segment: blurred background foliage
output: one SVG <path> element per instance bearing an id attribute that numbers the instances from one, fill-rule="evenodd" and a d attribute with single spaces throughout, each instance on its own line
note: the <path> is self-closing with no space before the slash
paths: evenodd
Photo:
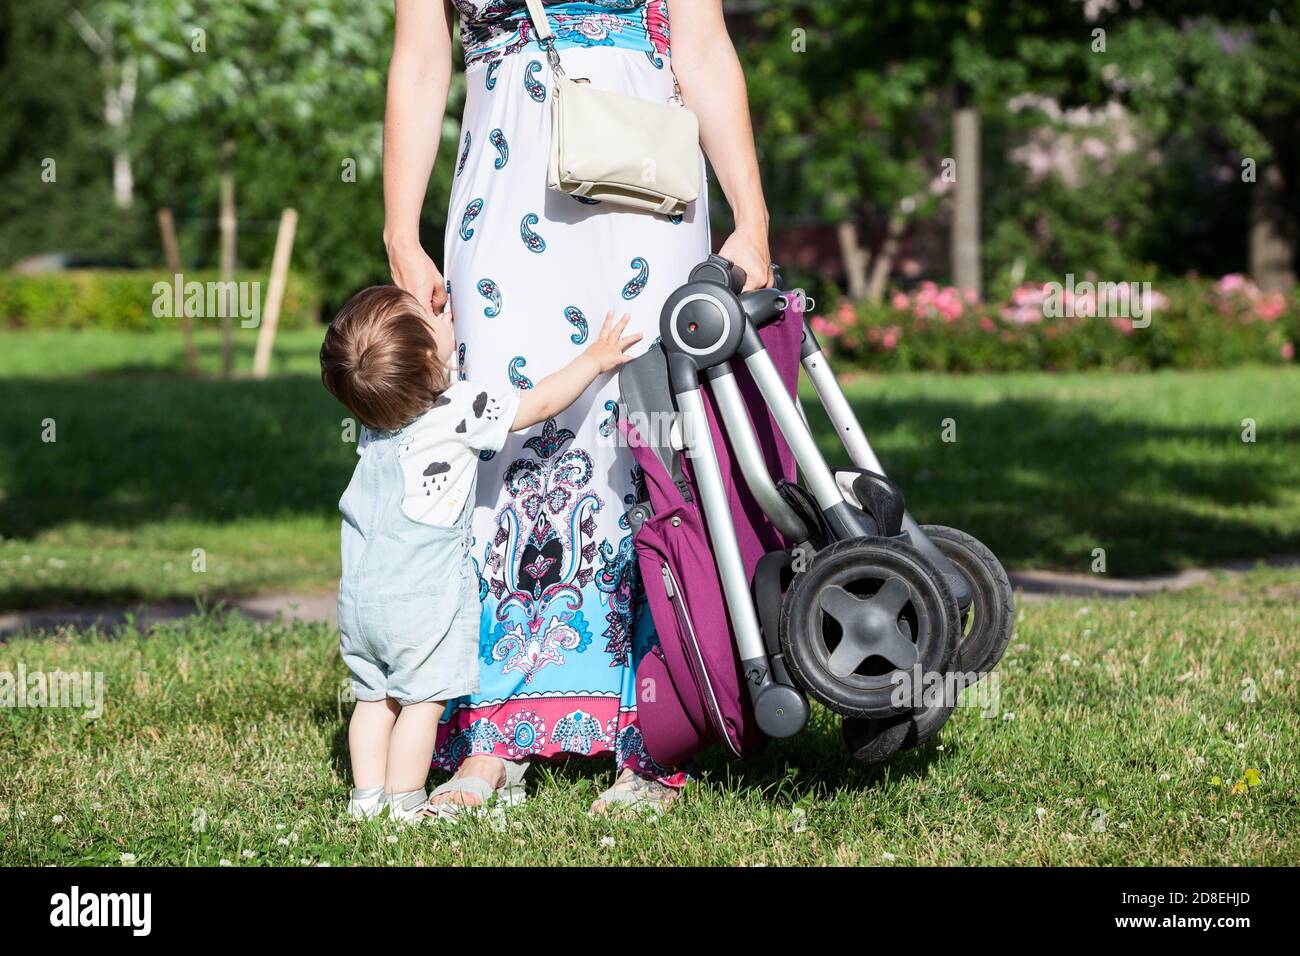
<path id="1" fill-rule="evenodd" d="M 1125 281 L 1149 277 L 1248 272 L 1265 292 L 1293 286 L 1300 166 L 1300 0 L 1138 3 L 1133 0 L 753 0 L 725 4 L 746 72 L 773 225 L 773 254 L 810 287 L 880 303 L 889 289 L 913 290 L 926 279 L 968 286 L 953 270 L 953 198 L 954 116 L 964 109 L 979 124 L 979 146 L 960 166 L 979 193 L 978 260 L 984 297 L 1004 300 L 1025 282 L 1059 280 L 1067 271 Z M 293 205 L 301 215 L 293 268 L 311 276 L 327 313 L 357 287 L 388 276 L 382 242 L 381 132 L 392 4 L 310 0 L 4 0 L 0 8 L 0 266 L 45 253 L 92 265 L 158 268 L 162 261 L 154 210 L 175 209 L 186 268 L 216 268 L 220 177 L 233 176 L 239 221 L 239 267 L 266 270 L 281 208 Z M 441 174 L 458 141 L 463 82 L 457 74 L 422 226 L 430 253 L 440 262 L 449 177 Z M 716 202 L 715 241 L 726 235 L 726 203 Z M 43 181 L 48 159 L 55 162 L 56 182 Z"/>

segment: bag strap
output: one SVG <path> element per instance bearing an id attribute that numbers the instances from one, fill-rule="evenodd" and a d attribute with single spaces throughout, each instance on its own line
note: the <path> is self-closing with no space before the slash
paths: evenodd
<path id="1" fill-rule="evenodd" d="M 555 73 L 563 75 L 559 54 L 555 46 L 554 35 L 551 29 L 541 0 L 526 0 L 527 9 L 540 45 L 545 49 L 549 63 Z"/>
<path id="2" fill-rule="evenodd" d="M 524 0 L 539 43 L 546 52 L 549 64 L 557 75 L 564 76 L 559 54 L 555 44 L 554 35 L 545 12 L 542 0 Z M 678 106 L 684 106 L 681 90 L 674 70 L 670 67 L 674 91 L 672 99 Z M 666 212 L 665 208 L 659 212 Z"/>
<path id="3" fill-rule="evenodd" d="M 553 36 L 541 0 L 526 0 L 528 11 L 537 33 L 539 41 L 544 43 Z"/>

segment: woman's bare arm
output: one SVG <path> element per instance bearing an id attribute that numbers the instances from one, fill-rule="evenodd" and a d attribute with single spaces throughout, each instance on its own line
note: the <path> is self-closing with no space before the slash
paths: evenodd
<path id="1" fill-rule="evenodd" d="M 759 173 L 744 75 L 724 21 L 721 0 L 668 0 L 670 22 L 672 63 L 686 104 L 699 117 L 702 143 L 733 212 L 736 230 L 723 246 L 720 253 L 744 268 L 748 276 L 746 290 L 769 286 L 772 281 L 768 243 L 768 214 Z"/>
<path id="2" fill-rule="evenodd" d="M 420 246 L 418 230 L 421 210 L 438 147 L 451 77 L 451 27 L 453 16 L 450 0 L 396 0 L 396 29 L 394 47 L 389 69 L 384 130 L 383 173 L 385 212 L 384 239 L 395 284 L 411 293 L 435 314 L 442 311 L 447 298 L 442 274 Z"/>

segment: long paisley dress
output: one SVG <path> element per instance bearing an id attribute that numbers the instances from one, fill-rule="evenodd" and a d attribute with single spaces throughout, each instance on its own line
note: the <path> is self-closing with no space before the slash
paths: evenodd
<path id="1" fill-rule="evenodd" d="M 473 523 L 474 553 L 483 599 L 479 651 L 481 691 L 450 703 L 440 731 L 435 766 L 453 771 L 470 754 L 492 754 L 509 759 L 612 754 L 618 765 L 679 783 L 645 753 L 636 719 L 634 666 L 654 636 L 639 582 L 625 510 L 632 504 L 639 476 L 631 454 L 618 443 L 615 375 L 603 376 L 571 409 L 510 441 L 482 464 Z M 646 334 L 638 353 L 655 341 L 661 304 L 709 251 L 708 216 L 703 197 L 678 218 L 624 210 L 555 193 L 546 186 L 552 72 L 521 0 L 454 0 L 460 14 L 468 90 L 446 236 L 445 263 L 464 376 L 487 385 L 527 388 L 581 353 L 609 309 L 632 315 L 630 329 Z M 594 0 L 546 4 L 565 72 L 602 88 L 663 102 L 673 95 L 666 0 Z"/>

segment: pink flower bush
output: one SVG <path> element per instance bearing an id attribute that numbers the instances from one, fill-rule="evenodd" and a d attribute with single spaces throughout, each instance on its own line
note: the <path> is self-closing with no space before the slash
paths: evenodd
<path id="1" fill-rule="evenodd" d="M 814 333 L 819 337 L 831 339 L 837 339 L 843 332 L 845 327 L 835 322 L 833 322 L 821 317 L 813 317 L 810 321 Z"/>
<path id="2" fill-rule="evenodd" d="M 964 293 L 953 286 L 939 287 L 936 283 L 927 280 L 921 283 L 915 295 L 911 298 L 902 292 L 896 292 L 893 296 L 891 302 L 896 311 L 909 311 L 917 319 L 941 318 L 946 323 L 957 322 L 963 315 L 968 304 L 972 306 L 978 303 L 978 299 L 973 290 L 968 290 Z"/>
<path id="3" fill-rule="evenodd" d="M 1002 318 L 1006 321 L 1021 325 L 1037 323 L 1043 320 L 1047 293 L 1045 287 L 1041 286 L 1022 285 L 1013 291 L 1010 303 L 1002 307 L 1001 312 Z"/>
<path id="4" fill-rule="evenodd" d="M 1164 280 L 1160 292 L 1134 280 L 1111 284 L 1085 273 L 1076 282 L 1024 283 L 996 302 L 984 302 L 971 290 L 924 280 L 911 290 L 894 290 L 881 303 L 857 305 L 844 299 L 827 317 L 812 317 L 813 331 L 841 356 L 879 369 L 931 369 L 953 371 L 1034 369 L 1212 367 L 1251 362 L 1293 362 L 1300 337 L 1300 312 L 1295 294 L 1261 293 L 1248 278 L 1235 274 L 1208 281 L 1195 276 Z"/>
<path id="5" fill-rule="evenodd" d="M 1221 296 L 1228 296 L 1239 292 L 1248 293 L 1255 288 L 1254 283 L 1244 276 L 1238 273 L 1224 275 L 1215 284 L 1215 290 Z"/>
<path id="6" fill-rule="evenodd" d="M 1281 293 L 1275 292 L 1260 297 L 1255 304 L 1255 314 L 1262 320 L 1266 322 L 1273 322 L 1282 316 L 1287 310 L 1285 299 Z"/>

